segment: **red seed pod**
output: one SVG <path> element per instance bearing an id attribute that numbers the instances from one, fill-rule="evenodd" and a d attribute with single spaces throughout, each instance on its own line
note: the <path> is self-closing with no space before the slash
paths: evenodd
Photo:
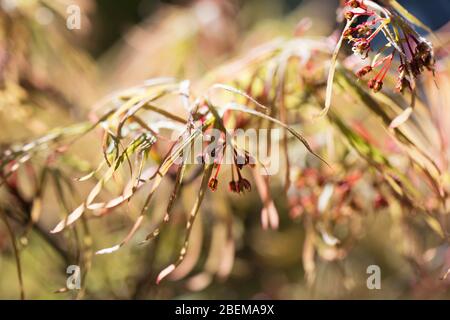
<path id="1" fill-rule="evenodd" d="M 219 181 L 215 178 L 211 178 L 208 184 L 208 186 L 213 192 L 217 190 L 218 182 Z"/>
<path id="2" fill-rule="evenodd" d="M 352 38 L 353 28 L 347 28 L 343 33 L 343 37 L 346 38 Z"/>
<path id="3" fill-rule="evenodd" d="M 238 185 L 239 191 L 243 191 L 241 192 L 247 191 L 251 191 L 251 186 L 250 182 L 246 179 L 245 178 L 241 178 L 240 180 L 239 178 Z"/>
<path id="4" fill-rule="evenodd" d="M 361 56 L 363 60 L 364 59 L 367 58 L 368 54 L 368 53 L 370 50 L 370 41 L 365 38 L 360 38 L 353 44 L 352 51 L 355 53 Z"/>
<path id="5" fill-rule="evenodd" d="M 366 50 L 369 49 L 370 45 L 370 42 L 365 39 L 361 39 L 363 40 L 358 41 L 356 45 L 357 50 L 361 51 L 361 52 Z"/>
<path id="6" fill-rule="evenodd" d="M 372 32 L 372 29 L 369 25 L 365 24 L 361 24 L 357 27 L 357 31 L 359 35 L 363 37 L 370 36 Z"/>
<path id="7" fill-rule="evenodd" d="M 229 184 L 229 189 L 232 193 L 233 192 L 237 193 L 238 191 L 238 187 L 236 181 L 232 180 L 234 181 L 230 181 Z"/>
<path id="8" fill-rule="evenodd" d="M 357 71 L 356 76 L 360 78 L 364 77 L 364 76 L 372 71 L 372 67 L 369 65 L 367 66 L 366 66 Z"/>
<path id="9" fill-rule="evenodd" d="M 374 86 L 373 85 L 373 90 L 374 92 L 378 92 L 382 89 L 383 83 L 381 80 L 376 80 Z"/>

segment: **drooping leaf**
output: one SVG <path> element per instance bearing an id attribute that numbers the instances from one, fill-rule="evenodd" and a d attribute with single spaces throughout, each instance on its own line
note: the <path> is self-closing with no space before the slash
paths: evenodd
<path id="1" fill-rule="evenodd" d="M 202 180 L 198 194 L 194 205 L 190 213 L 186 227 L 186 231 L 185 240 L 182 247 L 178 258 L 176 262 L 170 265 L 160 272 L 157 278 L 156 282 L 157 284 L 175 270 L 177 266 L 179 266 L 184 259 L 189 245 L 190 234 L 192 230 L 195 221 L 206 191 L 208 187 L 208 183 L 213 169 L 213 165 L 205 164 Z"/>

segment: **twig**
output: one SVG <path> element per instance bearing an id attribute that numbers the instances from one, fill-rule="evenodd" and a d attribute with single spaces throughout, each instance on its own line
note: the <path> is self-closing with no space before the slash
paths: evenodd
<path id="1" fill-rule="evenodd" d="M 1 210 L 1 215 L 4 222 L 6 226 L 11 239 L 11 241 L 13 248 L 16 264 L 18 278 L 20 291 L 20 298 L 21 300 L 25 300 L 25 294 L 23 281 L 22 270 L 19 252 L 14 232 L 8 220 L 7 216 L 3 210 Z"/>

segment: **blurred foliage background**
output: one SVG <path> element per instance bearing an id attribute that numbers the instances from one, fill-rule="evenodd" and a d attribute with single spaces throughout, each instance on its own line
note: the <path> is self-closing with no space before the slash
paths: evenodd
<path id="1" fill-rule="evenodd" d="M 374 101 L 365 96 L 361 84 L 341 70 L 337 76 L 333 111 L 328 118 L 310 122 L 306 119 L 323 103 L 324 69 L 331 56 L 320 47 L 332 44 L 343 26 L 335 20 L 339 1 L 201 0 L 163 1 L 133 0 L 23 1 L 3 0 L 1 9 L 0 76 L 0 151 L 51 133 L 49 139 L 56 144 L 72 135 L 54 128 L 72 125 L 87 119 L 94 121 L 99 101 L 113 92 L 140 85 L 153 77 L 173 77 L 191 80 L 194 91 L 200 92 L 212 82 L 227 82 L 245 90 L 253 72 L 259 76 L 257 63 L 242 67 L 233 63 L 253 54 L 252 49 L 278 39 L 310 39 L 314 42 L 299 42 L 311 62 L 287 73 L 293 79 L 286 102 L 292 115 L 289 122 L 305 134 L 313 147 L 332 164 L 333 170 L 307 156 L 301 143 L 289 143 L 291 185 L 284 186 L 284 171 L 270 181 L 270 190 L 280 218 L 277 230 L 267 230 L 261 227 L 261 201 L 256 187 L 244 196 L 230 194 L 225 187 L 207 195 L 193 229 L 186 258 L 173 274 L 156 286 L 155 280 L 159 272 L 176 259 L 183 243 L 186 219 L 198 188 L 198 181 L 184 186 L 169 224 L 165 225 L 158 238 L 145 245 L 138 244 L 164 214 L 176 172 L 169 171 L 172 180 L 163 181 L 151 204 L 151 220 L 126 246 L 109 255 L 94 255 L 95 251 L 121 241 L 133 224 L 144 198 L 140 195 L 105 217 L 84 217 L 77 226 L 57 235 L 49 231 L 85 197 L 93 185 L 73 179 L 94 170 L 103 157 L 101 135 L 96 132 L 82 137 L 61 160 L 51 153 L 18 171 L 9 182 L 0 186 L 0 210 L 4 213 L 0 229 L 0 299 L 19 299 L 16 252 L 20 252 L 20 266 L 26 299 L 254 299 L 347 299 L 450 298 L 450 279 L 441 279 L 450 265 L 450 249 L 446 227 L 448 222 L 449 148 L 450 125 L 449 108 L 450 78 L 447 55 L 450 37 L 450 5 L 444 0 L 406 0 L 401 3 L 438 34 L 436 79 L 429 71 L 421 83 L 417 112 L 406 131 L 414 138 L 413 147 L 422 150 L 438 164 L 439 178 L 434 179 L 434 169 L 423 169 L 411 153 L 405 152 L 379 118 L 386 105 L 404 106 L 407 99 L 387 94 Z M 422 210 L 409 199 L 398 198 L 385 180 L 386 161 L 379 162 L 378 152 L 408 179 L 426 208 Z M 83 290 L 65 291 L 66 267 L 71 264 L 81 265 Z M 82 8 L 82 28 L 71 31 L 65 27 L 66 8 L 74 2 Z M 379 264 L 382 274 L 382 290 L 368 290 L 366 267 Z M 114 194 L 125 185 L 126 175 L 117 177 L 107 193 Z M 250 94 L 262 102 L 262 84 L 250 86 Z M 443 201 L 430 190 L 438 180 Z M 177 106 L 163 103 L 167 110 L 178 114 Z M 1 168 L 15 165 L 6 155 Z M 51 150 L 46 141 L 42 141 L 42 153 Z M 324 198 L 328 198 L 326 208 L 319 208 Z M 72 127 L 75 135 L 84 126 Z"/>

